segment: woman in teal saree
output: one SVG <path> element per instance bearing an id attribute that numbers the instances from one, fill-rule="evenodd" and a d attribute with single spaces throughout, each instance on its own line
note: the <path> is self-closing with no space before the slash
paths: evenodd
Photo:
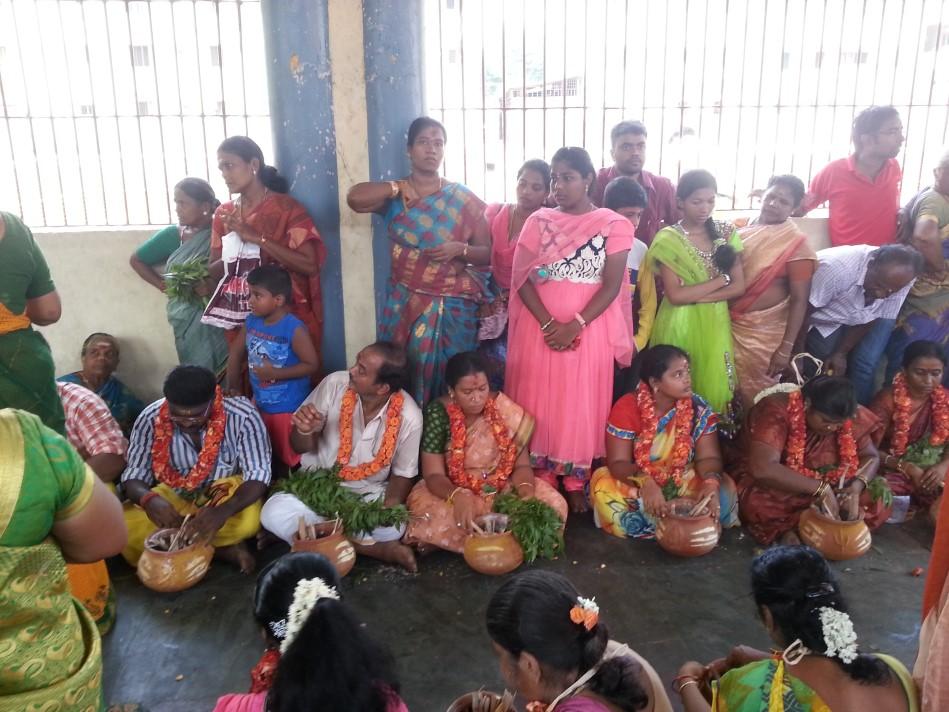
<path id="1" fill-rule="evenodd" d="M 177 354 L 180 364 L 198 365 L 220 374 L 226 366 L 228 348 L 222 329 L 200 323 L 208 291 L 203 281 L 190 286 L 182 285 L 168 291 L 165 277 L 182 266 L 201 265 L 207 267 L 210 251 L 212 215 L 219 203 L 211 186 L 204 180 L 189 177 L 182 180 L 174 187 L 174 200 L 178 223 L 162 229 L 135 251 L 130 260 L 130 265 L 141 278 L 167 295 L 167 319 L 174 333 Z M 163 271 L 157 271 L 156 267 L 163 264 Z"/>
<path id="2" fill-rule="evenodd" d="M 444 127 L 434 119 L 421 117 L 412 122 L 408 135 L 408 153 L 412 168 L 408 178 L 399 181 L 362 183 L 353 187 L 347 197 L 350 207 L 358 212 L 375 212 L 383 216 L 391 246 L 391 272 L 386 303 L 378 328 L 380 338 L 405 346 L 413 366 L 413 396 L 420 405 L 444 393 L 444 366 L 454 354 L 474 350 L 478 344 L 478 306 L 487 298 L 491 240 L 484 214 L 485 204 L 466 186 L 441 179 L 438 172 L 442 160 L 446 135 Z"/>

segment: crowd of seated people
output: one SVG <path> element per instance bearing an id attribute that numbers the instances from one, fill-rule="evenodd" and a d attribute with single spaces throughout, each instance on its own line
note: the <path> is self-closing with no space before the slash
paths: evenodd
<path id="1" fill-rule="evenodd" d="M 12 214 L 0 213 L 0 404 L 13 438 L 31 437 L 79 453 L 51 506 L 47 518 L 68 523 L 109 493 L 128 533 L 71 559 L 67 579 L 89 617 L 107 631 L 115 603 L 102 558 L 118 552 L 134 567 L 151 532 L 180 527 L 184 543 L 209 541 L 218 557 L 249 573 L 257 566 L 254 548 L 277 538 L 290 544 L 299 527 L 329 517 L 279 483 L 329 469 L 345 492 L 386 509 L 407 506 L 408 521 L 348 533 L 357 553 L 418 571 L 418 554 L 435 547 L 457 553 L 500 493 L 552 507 L 569 536 L 569 518 L 590 511 L 597 526 L 613 536 L 651 539 L 676 498 L 703 499 L 723 527 L 743 526 L 762 544 L 799 545 L 798 519 L 812 505 L 838 520 L 863 519 L 872 530 L 890 516 L 876 493 L 886 488 L 937 514 L 949 461 L 946 346 L 949 341 L 949 153 L 936 166 L 934 184 L 899 211 L 901 119 L 894 107 L 870 107 L 853 120 L 853 155 L 827 165 L 807 187 L 793 175 L 775 175 L 762 193 L 760 214 L 742 226 L 714 218 L 718 183 L 707 170 L 688 170 L 675 183 L 644 170 L 648 130 L 638 121 L 623 121 L 611 131 L 613 165 L 598 171 L 584 148 L 562 147 L 549 162 L 532 158 L 517 171 L 516 203 L 487 205 L 468 188 L 439 174 L 448 134 L 438 120 L 420 116 L 407 130 L 408 173 L 403 179 L 354 184 L 346 197 L 354 211 L 381 215 L 391 250 L 391 272 L 376 341 L 363 347 L 349 369 L 326 374 L 321 352 L 323 316 L 320 275 L 326 252 L 314 222 L 250 137 L 231 136 L 217 150 L 218 165 L 233 199 L 220 204 L 207 182 L 185 177 L 173 189 L 178 224 L 159 231 L 129 259 L 138 276 L 169 296 L 167 314 L 180 362 L 164 380 L 162 397 L 147 406 L 116 376 L 121 345 L 111 334 L 94 332 L 81 346 L 81 369 L 55 380 L 52 353 L 38 330 L 62 315 L 53 279 L 29 229 Z M 648 664 L 608 638 L 568 583 L 537 572 L 506 583 L 489 608 L 489 630 L 505 668 L 526 695 L 561 710 L 670 708 Z M 845 680 L 880 686 L 897 699 L 903 671 L 884 659 L 839 665 L 788 601 L 774 601 L 765 582 L 754 594 L 775 642 L 816 657 L 793 688 L 802 699 L 860 699 Z M 813 569 L 802 586 L 845 616 L 836 583 L 806 549 L 782 549 L 796 564 L 766 558 L 755 563 L 753 581 L 770 581 L 779 570 Z M 828 201 L 830 248 L 814 251 L 793 217 Z M 400 709 L 396 683 L 377 650 L 373 692 L 360 708 Z M 562 628 L 560 619 L 516 623 L 539 612 L 526 603 L 533 595 L 551 603 L 544 616 L 583 617 L 582 631 Z M 207 276 L 169 290 L 169 271 L 198 262 Z M 64 553 L 87 535 L 59 522 L 50 531 Z M 298 575 L 321 581 L 308 596 L 338 601 L 331 575 Z M 681 679 L 686 709 L 704 709 L 692 692 L 692 673 Z M 779 673 L 759 666 L 741 676 L 772 679 Z M 299 680 L 292 699 L 320 699 Z M 41 547 L 40 528 L 21 539 Z M 280 607 L 294 598 L 284 583 Z M 565 693 L 583 700 L 554 702 Z M 304 674 L 297 664 L 284 677 Z"/>

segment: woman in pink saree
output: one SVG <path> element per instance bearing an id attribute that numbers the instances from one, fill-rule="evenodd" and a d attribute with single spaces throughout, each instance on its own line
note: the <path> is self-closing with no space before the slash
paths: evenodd
<path id="1" fill-rule="evenodd" d="M 556 488 L 561 476 L 572 512 L 581 512 L 589 509 L 584 491 L 594 459 L 605 455 L 604 432 L 611 405 L 615 362 L 627 367 L 634 351 L 630 296 L 628 290 L 621 290 L 634 229 L 629 221 L 610 210 L 594 208 L 588 193 L 596 174 L 586 150 L 572 147 L 559 149 L 552 160 L 552 190 L 558 208 L 540 208 L 525 223 L 515 250 L 509 311 L 509 339 L 505 383 L 508 396 L 536 418 L 537 424 L 529 446 L 531 464 L 537 475 Z"/>

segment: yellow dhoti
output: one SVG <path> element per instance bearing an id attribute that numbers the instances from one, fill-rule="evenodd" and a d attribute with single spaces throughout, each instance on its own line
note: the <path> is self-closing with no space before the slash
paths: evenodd
<path id="1" fill-rule="evenodd" d="M 263 503 L 258 500 L 228 519 L 210 542 L 216 548 L 230 546 L 256 535 L 260 528 L 260 514 Z M 159 528 L 148 517 L 145 511 L 139 506 L 126 502 L 124 506 L 124 514 L 128 532 L 128 544 L 121 554 L 131 566 L 136 566 L 144 550 L 144 541 Z M 208 489 L 209 506 L 229 500 L 235 493 L 243 482 L 243 478 L 238 475 L 215 481 Z M 159 484 L 151 490 L 170 503 L 181 516 L 197 513 L 202 508 L 194 502 L 181 497 L 171 488 L 163 484 Z"/>

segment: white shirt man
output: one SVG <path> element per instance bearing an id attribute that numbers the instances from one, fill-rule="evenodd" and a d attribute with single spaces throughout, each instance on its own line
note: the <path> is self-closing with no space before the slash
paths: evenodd
<path id="1" fill-rule="evenodd" d="M 387 342 L 379 342 L 363 349 L 351 370 L 333 373 L 321 382 L 295 413 L 291 444 L 302 454 L 301 465 L 304 469 L 331 468 L 337 464 L 341 436 L 340 423 L 344 399 L 350 390 L 356 396 L 351 421 L 352 449 L 346 465 L 357 466 L 373 462 L 382 445 L 387 426 L 387 412 L 396 392 L 402 396 L 401 415 L 394 452 L 389 462 L 382 462 L 377 470 L 363 479 L 343 482 L 343 486 L 371 501 L 384 500 L 386 507 L 403 503 L 418 472 L 418 461 L 422 428 L 422 412 L 412 398 L 402 387 L 409 373 L 403 350 Z M 265 503 L 261 515 L 262 526 L 288 543 L 292 541 L 301 517 L 309 524 L 325 521 L 325 517 L 318 515 L 291 493 L 276 493 Z M 353 537 L 357 551 L 414 569 L 415 561 L 411 549 L 400 543 L 405 526 L 377 528 Z"/>

